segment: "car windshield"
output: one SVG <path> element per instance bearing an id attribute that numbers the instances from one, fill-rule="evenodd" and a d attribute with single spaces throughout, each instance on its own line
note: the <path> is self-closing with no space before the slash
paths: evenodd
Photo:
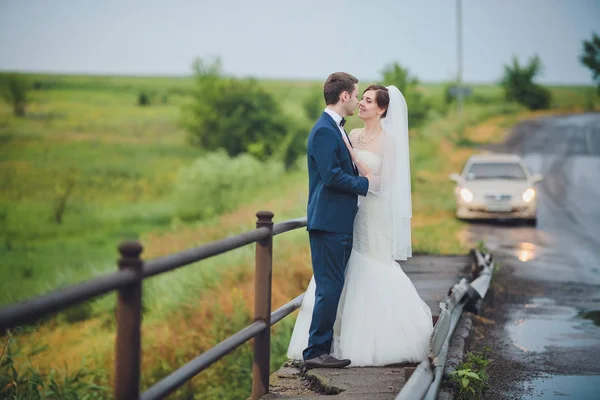
<path id="1" fill-rule="evenodd" d="M 517 163 L 473 163 L 469 169 L 466 176 L 466 180 L 498 179 L 525 180 L 526 176 L 521 166 Z"/>

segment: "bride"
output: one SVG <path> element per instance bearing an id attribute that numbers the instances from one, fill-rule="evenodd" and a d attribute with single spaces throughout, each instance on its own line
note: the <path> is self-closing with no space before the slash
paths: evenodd
<path id="1" fill-rule="evenodd" d="M 345 281 L 338 308 L 334 328 L 331 354 L 338 359 L 351 359 L 351 366 L 378 366 L 404 362 L 419 362 L 427 357 L 429 341 L 433 328 L 431 311 L 418 294 L 414 286 L 396 260 L 405 260 L 412 256 L 410 224 L 412 213 L 411 199 L 407 104 L 402 94 L 395 86 L 370 85 L 364 92 L 359 105 L 359 116 L 364 122 L 364 128 L 352 130 L 349 136 L 353 148 L 348 148 L 356 165 L 367 164 L 373 173 L 368 195 L 361 198 L 353 229 L 353 249 L 346 268 Z M 303 351 L 307 346 L 315 296 L 315 281 L 313 276 L 304 297 L 293 331 L 287 354 L 290 359 L 303 360 Z"/>

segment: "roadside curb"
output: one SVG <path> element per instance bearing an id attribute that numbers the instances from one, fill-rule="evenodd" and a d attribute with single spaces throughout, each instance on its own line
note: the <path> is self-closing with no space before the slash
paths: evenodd
<path id="1" fill-rule="evenodd" d="M 472 325 L 472 313 L 463 313 L 463 314 L 458 324 L 450 343 L 447 359 L 446 361 L 444 375 L 445 375 L 456 369 L 456 367 L 462 363 L 465 351 L 466 342 L 471 333 Z"/>
<path id="2" fill-rule="evenodd" d="M 469 312 L 466 312 L 462 314 L 453 336 L 450 341 L 448 353 L 443 374 L 446 376 L 451 372 L 455 370 L 463 361 L 465 353 L 466 342 L 471 334 L 473 324 L 472 320 L 473 314 Z M 451 388 L 441 387 L 438 393 L 438 399 L 442 400 L 450 400 L 454 399 L 454 392 Z"/>

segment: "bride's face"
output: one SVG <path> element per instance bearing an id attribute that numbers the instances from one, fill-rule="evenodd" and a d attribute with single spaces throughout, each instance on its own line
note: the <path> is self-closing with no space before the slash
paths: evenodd
<path id="1" fill-rule="evenodd" d="M 363 95 L 362 99 L 359 103 L 359 118 L 364 120 L 368 120 L 373 118 L 377 118 L 381 116 L 385 110 L 379 107 L 376 102 L 376 90 L 367 90 Z"/>

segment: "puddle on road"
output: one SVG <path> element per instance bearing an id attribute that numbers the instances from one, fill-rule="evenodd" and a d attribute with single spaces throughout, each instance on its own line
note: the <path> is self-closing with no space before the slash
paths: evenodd
<path id="1" fill-rule="evenodd" d="M 592 314 L 588 317 L 574 308 L 556 305 L 552 299 L 544 298 L 535 298 L 529 303 L 512 310 L 511 315 L 512 322 L 506 325 L 506 329 L 511 340 L 516 347 L 524 352 L 543 352 L 547 346 L 564 347 L 582 347 L 600 344 L 600 332 L 594 324 L 599 321 L 592 319 L 600 317 L 600 313 Z"/>
<path id="2" fill-rule="evenodd" d="M 523 241 L 513 244 L 503 244 L 498 247 L 505 250 L 504 252 L 516 257 L 520 261 L 526 263 L 540 258 L 541 253 L 544 253 L 544 249 L 537 245 L 530 242 Z"/>
<path id="3" fill-rule="evenodd" d="M 524 385 L 528 393 L 520 398 L 526 400 L 530 400 L 534 399 L 539 400 L 560 398 L 561 399 L 592 400 L 596 400 L 600 399 L 600 376 L 549 376 L 551 375 L 524 382 Z"/>
<path id="4" fill-rule="evenodd" d="M 536 247 L 534 244 L 526 242 L 520 242 L 516 247 L 517 258 L 523 262 L 527 262 L 535 258 L 536 254 Z"/>

